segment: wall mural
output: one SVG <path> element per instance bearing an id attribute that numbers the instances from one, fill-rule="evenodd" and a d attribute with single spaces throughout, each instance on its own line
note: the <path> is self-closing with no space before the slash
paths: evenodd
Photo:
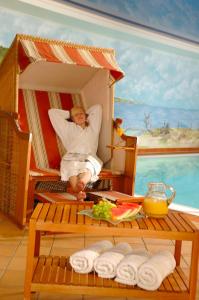
<path id="1" fill-rule="evenodd" d="M 0 34 L 0 58 L 4 55 L 6 50 L 10 45 L 16 33 L 21 33 L 50 38 L 104 47 L 111 47 L 115 49 L 118 62 L 120 66 L 125 72 L 125 78 L 116 84 L 115 101 L 115 117 L 119 117 L 124 120 L 123 127 L 126 133 L 130 135 L 137 135 L 139 146 L 149 148 L 153 145 L 153 147 L 199 147 L 199 58 L 189 53 L 176 51 L 167 47 L 162 47 L 152 46 L 145 42 L 140 43 L 139 39 L 134 38 L 127 40 L 121 38 L 103 36 L 103 32 L 99 33 L 90 32 L 89 29 L 85 31 L 81 28 L 66 26 L 51 22 L 35 17 L 4 8 L 0 8 L 0 21 L 1 25 Z"/>

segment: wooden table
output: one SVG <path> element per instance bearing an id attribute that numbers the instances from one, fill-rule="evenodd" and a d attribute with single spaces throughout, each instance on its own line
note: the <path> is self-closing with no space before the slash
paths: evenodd
<path id="1" fill-rule="evenodd" d="M 181 300 L 188 299 L 194 300 L 196 292 L 198 262 L 199 244 L 199 232 L 195 226 L 186 218 L 185 214 L 178 212 L 169 212 L 168 216 L 163 219 L 145 218 L 136 220 L 129 222 L 123 222 L 115 226 L 105 221 L 98 221 L 82 215 L 78 215 L 77 212 L 88 207 L 86 205 L 50 204 L 41 204 L 37 205 L 32 215 L 29 226 L 29 236 L 24 294 L 24 299 L 28 300 L 31 296 L 31 291 L 44 291 L 69 294 L 77 294 L 125 297 L 145 298 L 158 299 L 177 299 Z M 95 273 L 87 274 L 79 274 L 74 272 L 69 265 L 67 257 L 49 256 L 39 255 L 41 232 L 61 233 L 94 234 L 98 236 L 143 237 L 150 238 L 175 240 L 175 255 L 177 266 L 173 274 L 168 276 L 157 291 L 146 291 L 136 287 L 131 287 L 117 283 L 113 280 L 99 278 Z M 190 275 L 187 279 L 180 266 L 181 247 L 182 241 L 192 241 L 192 251 L 190 267 Z"/>

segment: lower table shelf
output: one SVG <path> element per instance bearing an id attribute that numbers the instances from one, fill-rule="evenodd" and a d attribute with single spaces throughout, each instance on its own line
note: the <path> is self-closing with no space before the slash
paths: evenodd
<path id="1" fill-rule="evenodd" d="M 88 274 L 81 274 L 74 272 L 69 263 L 69 257 L 47 256 L 42 255 L 34 258 L 34 271 L 31 286 L 32 291 L 48 291 L 71 293 L 73 289 L 76 294 L 96 295 L 107 296 L 107 294 L 111 296 L 115 295 L 123 297 L 130 296 L 135 296 L 153 298 L 158 292 L 160 297 L 168 296 L 172 296 L 172 299 L 187 299 L 188 291 L 188 285 L 187 280 L 181 268 L 177 267 L 173 274 L 169 275 L 163 282 L 158 291 L 145 291 L 136 286 L 131 286 L 120 284 L 111 279 L 106 279 L 98 277 L 96 273 L 93 272 Z"/>

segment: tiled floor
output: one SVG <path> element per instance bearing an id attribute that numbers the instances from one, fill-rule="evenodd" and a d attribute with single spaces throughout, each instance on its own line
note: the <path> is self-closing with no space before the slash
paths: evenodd
<path id="1" fill-rule="evenodd" d="M 26 257 L 28 230 L 27 229 L 21 230 L 0 213 L 0 300 L 23 300 L 23 289 Z M 78 249 L 82 248 L 89 244 L 94 242 L 99 239 L 93 236 L 91 237 L 67 235 L 63 235 L 47 236 L 42 238 L 41 250 L 42 254 L 63 255 L 69 255 Z M 160 249 L 168 249 L 173 251 L 174 247 L 173 241 L 158 240 L 137 238 L 111 238 L 111 241 L 115 243 L 125 241 L 131 244 L 134 249 L 146 249 L 152 252 L 157 251 Z M 71 300 L 107 300 L 112 299 L 121 300 L 134 300 L 131 298 L 114 298 L 90 296 L 68 296 L 60 294 L 36 293 L 31 295 L 33 300 L 60 300 L 64 299 Z M 183 256 L 181 265 L 186 273 L 189 271 L 190 254 L 191 250 L 190 246 L 190 242 L 183 242 L 183 247 L 182 252 Z M 198 218 L 193 218 L 194 223 L 199 227 L 199 222 Z M 199 300 L 199 278 L 198 281 L 198 287 L 196 300 Z"/>

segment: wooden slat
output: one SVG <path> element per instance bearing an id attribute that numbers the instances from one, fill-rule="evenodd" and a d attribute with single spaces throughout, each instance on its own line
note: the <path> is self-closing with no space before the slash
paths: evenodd
<path id="1" fill-rule="evenodd" d="M 42 210 L 41 211 L 38 217 L 37 221 L 40 222 L 44 222 L 47 215 L 48 211 L 50 207 L 50 204 L 43 204 Z"/>
<path id="2" fill-rule="evenodd" d="M 174 276 L 172 275 L 174 274 L 169 274 L 171 275 L 167 275 L 169 276 L 167 277 L 171 285 L 173 290 L 176 292 L 180 292 L 180 289 L 176 281 Z"/>
<path id="3" fill-rule="evenodd" d="M 162 281 L 162 283 L 158 289 L 160 291 L 165 291 L 165 287 L 163 283 Z"/>
<path id="4" fill-rule="evenodd" d="M 56 210 L 54 218 L 54 222 L 55 224 L 59 224 L 61 221 L 64 209 L 64 205 L 58 205 Z"/>
<path id="5" fill-rule="evenodd" d="M 57 280 L 58 284 L 63 284 L 65 281 L 65 273 L 66 261 L 66 257 L 62 257 L 64 256 L 60 257 L 60 260 L 58 273 Z"/>
<path id="6" fill-rule="evenodd" d="M 176 268 L 176 269 L 183 282 L 187 289 L 188 291 L 189 287 L 189 283 L 187 278 L 182 270 L 178 265 Z"/>
<path id="7" fill-rule="evenodd" d="M 160 218 L 162 219 L 159 219 L 159 222 L 161 226 L 164 231 L 170 231 L 170 229 L 164 218 Z"/>
<path id="8" fill-rule="evenodd" d="M 47 283 L 49 281 L 50 275 L 52 269 L 51 264 L 52 266 L 53 258 L 50 256 L 49 255 L 46 259 L 42 274 L 41 281 L 43 283 Z"/>
<path id="9" fill-rule="evenodd" d="M 42 209 L 43 205 L 42 203 L 38 203 L 31 216 L 31 219 L 37 219 Z"/>
<path id="10" fill-rule="evenodd" d="M 112 287 L 112 280 L 110 279 L 103 278 L 103 286 L 106 287 Z"/>
<path id="11" fill-rule="evenodd" d="M 175 279 L 178 284 L 178 286 L 179 286 L 181 291 L 186 291 L 187 289 L 187 288 L 183 280 L 177 271 L 177 269 L 173 274 L 173 275 Z"/>
<path id="12" fill-rule="evenodd" d="M 124 228 L 124 222 L 121 222 L 117 224 L 117 227 L 122 228 Z"/>
<path id="13" fill-rule="evenodd" d="M 134 287 L 120 283 L 118 283 L 118 288 L 121 289 L 128 288 L 126 289 L 131 289 Z"/>
<path id="14" fill-rule="evenodd" d="M 92 223 L 91 224 L 95 226 L 95 225 L 99 226 L 100 224 L 100 220 L 98 220 L 93 218 L 91 219 Z"/>
<path id="15" fill-rule="evenodd" d="M 70 206 L 68 205 L 64 205 L 64 209 L 61 223 L 69 223 L 70 211 Z"/>
<path id="16" fill-rule="evenodd" d="M 84 215 L 78 214 L 77 215 L 77 223 L 80 224 L 84 224 L 85 222 L 85 220 Z M 78 212 L 79 212 L 85 209 L 85 206 L 83 205 L 78 205 Z"/>
<path id="17" fill-rule="evenodd" d="M 175 215 L 176 219 L 178 220 L 185 229 L 187 232 L 193 232 L 194 231 L 190 225 L 190 223 L 187 223 L 183 218 L 180 213 L 176 214 Z"/>
<path id="18" fill-rule="evenodd" d="M 187 216 L 188 215 L 186 215 L 183 213 L 179 213 L 181 217 L 181 219 L 182 217 L 184 221 L 191 227 L 192 231 L 197 231 L 198 229 L 196 225 L 195 227 L 195 224 L 191 222 L 190 221 Z"/>
<path id="19" fill-rule="evenodd" d="M 100 226 L 108 227 L 109 225 L 109 223 L 105 220 L 100 220 Z"/>
<path id="20" fill-rule="evenodd" d="M 162 231 L 162 228 L 159 222 L 159 220 L 160 219 L 150 218 L 153 225 L 154 225 L 155 229 L 156 230 L 158 230 Z"/>
<path id="21" fill-rule="evenodd" d="M 95 280 L 96 287 L 103 287 L 103 278 L 99 277 L 96 272 L 95 275 L 96 273 Z"/>
<path id="22" fill-rule="evenodd" d="M 96 285 L 95 282 L 96 278 L 96 274 L 93 272 L 94 273 L 89 273 L 88 276 L 88 286 L 95 286 Z"/>
<path id="23" fill-rule="evenodd" d="M 72 278 L 71 280 L 72 268 L 69 262 L 69 258 L 68 257 L 66 261 L 66 265 L 65 280 L 65 284 L 71 284 Z"/>
<path id="24" fill-rule="evenodd" d="M 51 222 L 52 224 L 53 221 L 56 209 L 57 205 L 56 207 L 56 204 L 52 204 L 51 203 L 50 208 L 47 215 L 46 220 L 46 222 Z"/>
<path id="25" fill-rule="evenodd" d="M 47 282 L 52 283 L 56 283 L 57 276 L 59 263 L 60 262 L 60 258 L 57 256 L 56 256 L 54 257 L 53 258 L 51 272 L 49 277 L 49 281 Z"/>
<path id="26" fill-rule="evenodd" d="M 178 231 L 183 232 L 187 231 L 185 229 L 181 224 L 175 217 L 175 216 L 174 212 L 173 214 L 169 213 L 168 215 L 170 219 L 171 221 L 172 219 L 172 221 L 175 225 L 178 230 Z"/>
<path id="27" fill-rule="evenodd" d="M 147 229 L 152 230 L 156 229 L 155 228 L 155 227 L 151 221 L 151 219 L 147 217 L 143 219 L 145 220 L 144 221 L 146 225 Z"/>
<path id="28" fill-rule="evenodd" d="M 135 229 L 139 229 L 139 226 L 136 220 L 133 220 L 130 222 L 133 230 L 135 227 Z"/>
<path id="29" fill-rule="evenodd" d="M 171 292 L 173 290 L 171 285 L 168 279 L 169 278 L 165 278 L 163 282 L 163 284 L 165 288 L 166 291 Z"/>
<path id="30" fill-rule="evenodd" d="M 88 284 L 88 274 L 79 274 L 79 285 L 87 286 Z"/>
<path id="31" fill-rule="evenodd" d="M 75 205 L 71 205 L 70 208 L 70 216 L 69 223 L 72 224 L 76 224 L 77 222 L 77 206 Z"/>
<path id="32" fill-rule="evenodd" d="M 33 282 L 40 282 L 40 281 L 42 274 L 43 268 L 45 264 L 46 257 L 44 256 L 40 256 L 38 260 L 38 263 L 35 269 L 34 275 L 33 278 Z"/>
<path id="33" fill-rule="evenodd" d="M 80 285 L 80 274 L 76 272 L 73 270 L 72 269 L 72 273 L 70 274 L 72 274 L 71 278 L 72 280 L 72 284 L 75 285 Z"/>
<path id="34" fill-rule="evenodd" d="M 88 217 L 89 216 L 84 216 L 84 221 L 86 225 L 91 225 L 92 223 L 92 218 Z M 85 205 L 85 209 L 90 209 L 91 207 L 89 205 Z"/>
<path id="35" fill-rule="evenodd" d="M 85 224 L 87 225 L 91 225 L 92 223 L 92 219 L 90 217 L 86 216 L 85 217 Z"/>
<path id="36" fill-rule="evenodd" d="M 145 223 L 142 218 L 140 219 L 138 219 L 136 220 L 138 225 L 140 229 L 147 229 L 147 227 Z"/>
<path id="37" fill-rule="evenodd" d="M 172 215 L 174 221 L 175 220 L 179 226 L 179 230 L 181 231 L 188 232 L 192 232 L 192 229 L 191 231 L 189 226 L 187 226 L 187 225 L 184 221 L 180 216 L 179 213 L 176 213 Z"/>
<path id="38" fill-rule="evenodd" d="M 164 217 L 166 224 L 167 222 L 168 227 L 169 225 L 170 230 L 175 232 L 178 231 L 178 230 L 175 225 L 168 216 L 169 215 L 165 216 L 165 219 Z"/>
<path id="39" fill-rule="evenodd" d="M 127 222 L 124 222 L 124 228 L 132 228 L 131 223 L 132 222 L 127 221 L 129 222 L 125 221 Z"/>
<path id="40" fill-rule="evenodd" d="M 118 288 L 119 284 L 119 283 L 114 280 L 112 280 L 112 287 L 114 288 Z"/>

